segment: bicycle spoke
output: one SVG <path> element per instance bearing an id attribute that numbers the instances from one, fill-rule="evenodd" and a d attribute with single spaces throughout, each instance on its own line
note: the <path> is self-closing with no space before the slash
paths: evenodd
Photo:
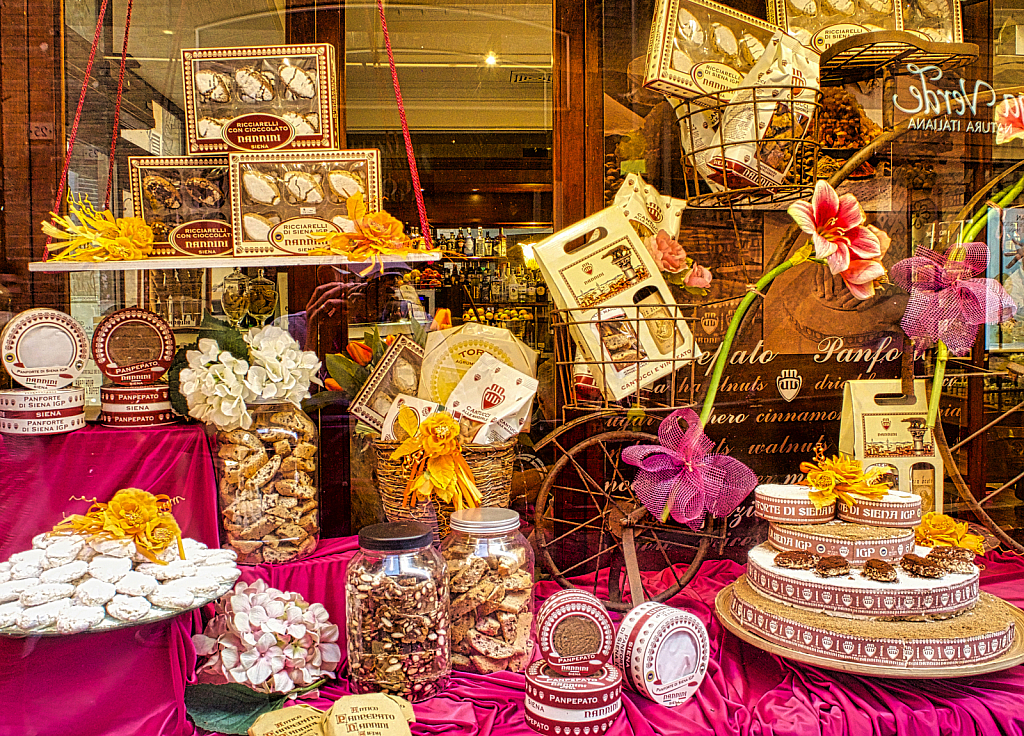
<path id="1" fill-rule="evenodd" d="M 606 516 L 608 512 L 604 512 L 601 516 L 595 517 L 584 522 L 577 522 L 561 519 L 556 519 L 553 517 L 543 517 L 546 519 L 550 518 L 553 523 L 561 523 L 573 525 L 575 528 L 567 531 L 561 535 L 551 540 L 544 546 L 549 546 L 572 534 L 576 533 L 579 529 L 586 528 L 594 529 L 593 522 Z M 603 529 L 603 521 L 602 526 Z"/>
<path id="2" fill-rule="evenodd" d="M 561 570 L 562 577 L 568 577 L 568 573 L 573 570 L 610 551 L 617 549 L 617 544 L 616 546 L 608 547 L 583 560 L 580 561 L 570 567 Z"/>
<path id="3" fill-rule="evenodd" d="M 599 514 L 602 511 L 601 506 L 597 499 L 597 497 L 591 490 L 562 486 L 552 486 L 552 490 L 560 490 L 565 491 L 571 494 L 578 493 L 586 494 L 593 502 Z"/>

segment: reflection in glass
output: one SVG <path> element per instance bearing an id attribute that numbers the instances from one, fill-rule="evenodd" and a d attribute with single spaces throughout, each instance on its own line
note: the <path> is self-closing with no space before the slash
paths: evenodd
<path id="1" fill-rule="evenodd" d="M 236 267 L 222 282 L 221 304 L 231 326 L 237 329 L 239 324 L 248 312 L 249 300 L 247 290 L 249 279 Z"/>

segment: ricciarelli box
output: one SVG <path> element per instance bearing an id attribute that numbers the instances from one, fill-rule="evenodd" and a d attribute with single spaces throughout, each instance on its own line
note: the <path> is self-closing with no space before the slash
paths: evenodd
<path id="1" fill-rule="evenodd" d="M 314 233 L 352 231 L 354 227 L 347 208 L 349 198 L 361 194 L 368 212 L 381 210 L 379 151 L 375 149 L 301 153 L 230 154 L 230 171 L 235 256 L 300 255 L 325 244 L 310 237 Z"/>
<path id="2" fill-rule="evenodd" d="M 182 50 L 187 148 L 189 155 L 205 155 L 235 151 L 251 152 L 277 150 L 332 150 L 338 147 L 335 49 L 329 44 L 294 45 Z"/>
<path id="3" fill-rule="evenodd" d="M 154 232 L 154 257 L 206 257 L 231 255 L 233 246 L 232 230 L 230 222 L 230 197 L 227 156 L 202 157 L 128 157 L 132 197 L 135 214 L 145 220 Z"/>

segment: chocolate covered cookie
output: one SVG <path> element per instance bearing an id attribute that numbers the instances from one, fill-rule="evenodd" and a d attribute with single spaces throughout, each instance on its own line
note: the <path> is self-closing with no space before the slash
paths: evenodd
<path id="1" fill-rule="evenodd" d="M 820 557 L 814 554 L 800 551 L 784 551 L 779 553 L 774 557 L 773 564 L 778 567 L 789 569 L 812 569 L 819 562 Z"/>
<path id="2" fill-rule="evenodd" d="M 836 577 L 849 574 L 850 570 L 849 562 L 843 557 L 836 555 L 821 557 L 814 567 L 815 574 L 822 577 Z"/>
<path id="3" fill-rule="evenodd" d="M 900 565 L 905 571 L 914 576 L 926 578 L 942 578 L 945 574 L 945 569 L 935 561 L 915 554 L 907 554 L 902 557 Z"/>
<path id="4" fill-rule="evenodd" d="M 867 560 L 862 571 L 863 577 L 879 582 L 896 582 L 898 579 L 898 574 L 896 568 L 891 564 L 883 560 L 872 558 Z"/>
<path id="5" fill-rule="evenodd" d="M 934 562 L 947 572 L 959 574 L 972 574 L 976 568 L 973 561 L 975 554 L 969 550 L 957 547 L 934 547 L 925 558 Z"/>

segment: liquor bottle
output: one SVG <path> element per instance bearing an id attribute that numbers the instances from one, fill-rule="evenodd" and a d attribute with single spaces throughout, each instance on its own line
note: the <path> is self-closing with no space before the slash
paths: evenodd
<path id="1" fill-rule="evenodd" d="M 491 302 L 498 303 L 504 301 L 503 295 L 502 293 L 504 282 L 500 264 L 496 268 L 491 283 Z"/>
<path id="2" fill-rule="evenodd" d="M 536 282 L 536 301 L 539 303 L 543 303 L 547 301 L 547 292 L 546 283 L 543 278 L 542 274 L 538 274 Z"/>
<path id="3" fill-rule="evenodd" d="M 506 238 L 503 231 L 503 228 L 499 227 L 498 244 L 498 252 L 496 255 L 501 258 L 507 258 L 507 243 Z"/>
<path id="4" fill-rule="evenodd" d="M 519 287 L 518 280 L 514 271 L 510 269 L 508 273 L 508 278 L 507 282 L 508 288 L 508 293 L 507 302 L 514 303 L 518 302 L 519 296 Z"/>
<path id="5" fill-rule="evenodd" d="M 461 227 L 460 227 L 455 237 L 452 249 L 455 252 L 462 254 L 464 254 L 464 245 L 465 237 Z"/>
<path id="6" fill-rule="evenodd" d="M 527 302 L 532 303 L 536 301 L 536 280 L 535 275 L 531 269 L 528 278 L 527 287 Z"/>

